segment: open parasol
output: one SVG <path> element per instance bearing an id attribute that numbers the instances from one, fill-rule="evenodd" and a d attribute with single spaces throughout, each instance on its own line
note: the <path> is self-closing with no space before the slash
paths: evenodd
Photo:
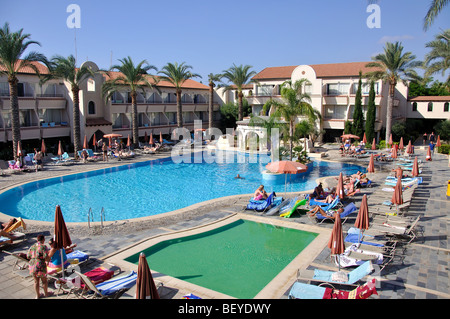
<path id="1" fill-rule="evenodd" d="M 401 150 L 405 149 L 404 148 L 403 136 L 402 138 L 401 136 L 398 148 Z"/>
<path id="2" fill-rule="evenodd" d="M 138 271 L 137 275 L 136 288 L 136 299 L 160 299 L 157 289 L 155 284 L 149 267 L 146 258 L 145 254 L 141 252 L 139 258 Z"/>
<path id="3" fill-rule="evenodd" d="M 83 146 L 84 149 L 88 149 L 89 148 L 88 145 L 87 137 L 88 136 L 84 135 L 84 139 Z"/>
<path id="4" fill-rule="evenodd" d="M 274 162 L 271 162 L 266 165 L 266 169 L 274 173 L 279 173 L 286 174 L 285 177 L 285 192 L 286 194 L 287 178 L 287 174 L 296 174 L 302 172 L 306 172 L 308 168 L 307 167 L 307 166 L 298 162 L 290 161 L 278 161 Z"/>
<path id="5" fill-rule="evenodd" d="M 41 147 L 41 151 L 45 156 L 46 150 L 46 146 L 43 138 L 42 140 Z"/>
<path id="6" fill-rule="evenodd" d="M 364 132 L 363 138 L 362 141 L 364 144 L 368 144 L 367 143 L 366 133 Z"/>
<path id="7" fill-rule="evenodd" d="M 373 150 L 376 150 L 376 141 L 374 137 L 373 140 L 371 149 Z"/>
<path id="8" fill-rule="evenodd" d="M 340 137 L 344 140 L 347 139 L 358 139 L 359 141 L 360 137 L 352 134 L 345 134 Z"/>
<path id="9" fill-rule="evenodd" d="M 392 204 L 395 204 L 397 208 L 397 215 L 398 213 L 398 205 L 399 205 L 403 204 L 402 187 L 402 182 L 401 178 L 397 178 L 397 182 L 395 187 L 394 188 L 394 192 L 391 200 Z"/>
<path id="10" fill-rule="evenodd" d="M 439 134 L 437 138 L 436 145 L 434 146 L 438 147 L 442 146 L 441 145 L 440 135 Z"/>

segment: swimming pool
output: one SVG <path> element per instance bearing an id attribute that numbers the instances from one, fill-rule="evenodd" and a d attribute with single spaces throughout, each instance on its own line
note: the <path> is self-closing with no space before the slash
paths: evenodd
<path id="1" fill-rule="evenodd" d="M 317 233 L 263 223 L 243 219 L 239 219 L 229 224 L 204 232 L 188 236 L 173 239 L 165 240 L 143 250 L 151 269 L 160 273 L 237 298 L 253 298 L 268 284 L 317 237 Z M 124 259 L 126 261 L 137 265 L 140 252 Z"/>
<path id="2" fill-rule="evenodd" d="M 75 174 L 32 182 L 10 189 L 0 194 L 0 212 L 11 216 L 43 221 L 54 221 L 55 205 L 60 205 L 66 222 L 86 222 L 89 209 L 96 215 L 95 220 L 99 221 L 100 211 L 104 208 L 106 221 L 119 220 L 151 216 L 183 208 L 204 201 L 226 196 L 253 193 L 259 184 L 264 184 L 268 192 L 272 191 L 283 193 L 285 189 L 284 183 L 263 181 L 261 172 L 266 169 L 263 161 L 252 161 L 250 156 L 242 156 L 232 163 L 205 163 L 176 163 L 169 158 L 136 163 L 110 168 Z M 292 192 L 313 189 L 316 185 L 315 181 L 318 177 L 339 175 L 341 171 L 345 174 L 351 174 L 364 168 L 350 164 L 321 161 L 315 161 L 311 171 L 294 180 L 288 179 L 287 191 Z M 234 179 L 237 173 L 246 179 Z"/>

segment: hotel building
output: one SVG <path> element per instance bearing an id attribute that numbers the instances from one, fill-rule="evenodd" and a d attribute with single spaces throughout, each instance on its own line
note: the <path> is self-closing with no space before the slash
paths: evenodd
<path id="1" fill-rule="evenodd" d="M 355 97 L 358 86 L 359 72 L 366 73 L 374 70 L 365 66 L 368 62 L 343 63 L 307 65 L 272 67 L 267 67 L 252 78 L 259 82 L 245 86 L 244 95 L 252 107 L 252 115 L 260 115 L 264 104 L 270 99 L 281 99 L 280 90 L 283 83 L 288 80 L 294 82 L 305 77 L 311 83 L 305 86 L 305 92 L 309 94 L 311 98 L 310 104 L 322 114 L 322 119 L 317 125 L 319 130 L 323 130 L 322 141 L 335 141 L 335 137 L 341 136 L 344 128 L 345 121 L 352 119 L 355 102 Z M 426 122 L 434 123 L 438 120 L 450 119 L 449 105 L 450 96 L 423 96 L 408 99 L 408 87 L 400 81 L 396 86 L 393 110 L 393 123 L 410 119 L 420 119 Z M 375 130 L 377 134 L 377 140 L 384 139 L 384 136 L 380 136 L 381 130 L 385 128 L 387 100 L 388 100 L 389 85 L 380 80 L 375 83 L 375 93 L 376 115 Z M 362 78 L 362 100 L 364 117 L 366 116 L 370 86 L 368 81 Z M 234 102 L 236 98 L 236 92 L 230 91 L 224 94 L 219 94 L 225 102 Z M 269 110 L 268 115 L 272 114 L 273 110 Z"/>
<path id="2" fill-rule="evenodd" d="M 25 68 L 18 73 L 18 95 L 20 114 L 21 136 L 22 140 L 57 138 L 67 137 L 73 142 L 72 118 L 73 114 L 73 99 L 70 84 L 62 79 L 53 79 L 43 83 L 31 68 Z M 132 135 L 131 126 L 131 98 L 129 92 L 125 86 L 109 100 L 105 101 L 101 93 L 101 88 L 107 77 L 104 73 L 96 72 L 94 76 L 89 77 L 81 83 L 79 95 L 80 101 L 80 116 L 81 140 L 86 135 L 91 146 L 94 133 L 97 139 L 102 138 L 104 134 L 115 133 L 121 134 L 125 138 Z M 143 92 L 138 92 L 137 101 L 139 128 L 139 136 L 165 134 L 170 134 L 176 126 L 176 101 L 175 88 L 170 83 L 161 81 L 157 84 L 159 91 L 154 88 L 148 89 Z M 191 130 L 194 128 L 194 120 L 203 120 L 203 127 L 208 127 L 209 86 L 205 85 L 193 80 L 188 80 L 182 85 L 183 126 Z M 0 143 L 12 141 L 9 88 L 6 76 L 0 76 Z M 213 120 L 219 120 L 219 103 L 213 103 Z M 98 67 L 94 62 L 89 61 L 82 63 L 94 71 L 100 71 Z M 48 74 L 48 69 L 41 64 L 35 63 L 42 75 Z M 117 72 L 111 72 L 111 76 L 117 75 Z"/>

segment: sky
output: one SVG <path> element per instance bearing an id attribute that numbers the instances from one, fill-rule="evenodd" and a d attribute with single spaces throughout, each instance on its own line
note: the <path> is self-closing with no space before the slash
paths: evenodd
<path id="1" fill-rule="evenodd" d="M 371 57 L 383 52 L 385 42 L 401 41 L 405 51 L 411 52 L 421 61 L 429 51 L 425 44 L 434 39 L 435 35 L 450 27 L 450 5 L 443 10 L 428 31 L 423 31 L 423 20 L 432 0 L 323 0 L 319 1 L 303 0 L 239 0 L 217 1 L 211 0 L 129 1 L 71 0 L 0 0 L 0 21 L 1 27 L 8 21 L 12 32 L 23 28 L 25 33 L 31 34 L 31 39 L 39 42 L 42 46 L 32 45 L 29 49 L 45 54 L 49 59 L 55 55 L 76 55 L 78 65 L 87 60 L 93 61 L 102 69 L 107 69 L 129 55 L 135 63 L 145 60 L 159 70 L 169 62 L 184 62 L 192 67 L 192 71 L 203 76 L 195 80 L 208 84 L 208 73 L 219 73 L 234 65 L 250 65 L 256 73 L 267 67 L 292 65 L 371 61 Z M 379 27 L 370 28 L 366 22 L 374 17 L 375 12 L 366 10 L 372 2 L 379 6 Z M 79 6 L 80 28 L 69 28 L 67 21 L 74 22 L 74 10 L 67 10 L 71 3 Z M 444 77 L 437 74 L 434 78 L 442 81 Z"/>

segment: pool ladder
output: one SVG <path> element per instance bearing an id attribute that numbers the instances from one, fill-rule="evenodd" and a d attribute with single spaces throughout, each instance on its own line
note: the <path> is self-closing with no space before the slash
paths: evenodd
<path id="1" fill-rule="evenodd" d="M 94 222 L 94 214 L 92 209 L 90 206 L 88 213 L 87 212 L 88 222 L 88 226 L 90 229 L 90 223 L 91 221 Z M 103 206 L 100 213 L 101 228 L 102 227 L 103 229 L 103 221 L 105 221 L 105 211 Z"/>

